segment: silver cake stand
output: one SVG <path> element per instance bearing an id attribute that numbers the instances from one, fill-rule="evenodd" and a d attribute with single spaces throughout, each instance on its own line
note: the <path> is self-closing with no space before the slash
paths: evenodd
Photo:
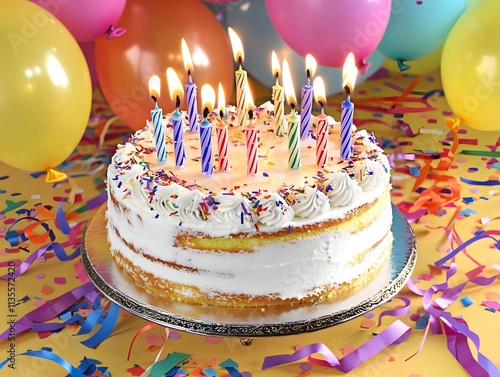
<path id="1" fill-rule="evenodd" d="M 106 206 L 102 207 L 89 223 L 86 228 L 82 242 L 82 258 L 84 267 L 90 279 L 103 294 L 124 309 L 135 315 L 157 324 L 171 328 L 197 334 L 242 338 L 242 344 L 249 344 L 254 337 L 279 336 L 296 334 L 320 330 L 339 324 L 364 314 L 386 302 L 399 292 L 409 278 L 416 263 L 417 251 L 414 233 L 401 212 L 393 205 L 393 222 L 392 229 L 394 240 L 390 262 L 378 276 L 364 289 L 341 301 L 325 300 L 312 305 L 300 305 L 289 307 L 266 307 L 240 308 L 212 307 L 183 303 L 154 295 L 134 284 L 130 277 L 116 265 L 110 254 L 106 235 L 105 212 Z"/>

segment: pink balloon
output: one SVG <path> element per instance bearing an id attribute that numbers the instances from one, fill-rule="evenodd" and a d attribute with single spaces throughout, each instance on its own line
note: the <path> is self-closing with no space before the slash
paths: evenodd
<path id="1" fill-rule="evenodd" d="M 301 56 L 312 54 L 320 65 L 341 68 L 349 52 L 353 52 L 356 58 L 358 68 L 363 72 L 369 67 L 365 59 L 375 50 L 383 36 L 388 24 L 391 8 L 391 0 L 266 0 L 266 6 L 272 23 L 277 32 L 288 45 Z"/>
<path id="2" fill-rule="evenodd" d="M 122 14 L 127 0 L 30 0 L 44 8 L 51 13 L 60 21 L 63 23 L 77 41 L 93 41 L 107 32 L 109 28 L 115 24 Z"/>

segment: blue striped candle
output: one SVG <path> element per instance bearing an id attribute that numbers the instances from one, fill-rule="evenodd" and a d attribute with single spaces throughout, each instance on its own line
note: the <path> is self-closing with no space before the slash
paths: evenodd
<path id="1" fill-rule="evenodd" d="M 202 174 L 213 175 L 212 150 L 212 127 L 210 122 L 205 118 L 200 124 L 200 134 L 201 152 Z"/>
<path id="2" fill-rule="evenodd" d="M 162 120 L 162 109 L 158 107 L 156 100 L 155 103 L 155 108 L 151 112 L 152 124 L 153 122 L 155 140 L 157 157 L 159 162 L 162 163 L 167 161 L 167 157 L 165 140 L 164 131 Z"/>
<path id="3" fill-rule="evenodd" d="M 172 114 L 173 138 L 174 148 L 175 162 L 177 167 L 181 167 L 185 165 L 186 157 L 184 143 L 184 134 L 183 115 L 177 108 Z"/>
<path id="4" fill-rule="evenodd" d="M 341 129 L 340 133 L 341 143 L 341 155 L 342 159 L 346 161 L 350 159 L 352 146 L 352 128 L 353 120 L 354 104 L 350 100 L 349 96 L 342 102 L 341 107 Z"/>
<path id="5" fill-rule="evenodd" d="M 194 133 L 199 132 L 198 118 L 197 109 L 197 87 L 195 83 L 190 80 L 185 86 L 187 107 L 188 116 L 189 132 Z"/>
<path id="6" fill-rule="evenodd" d="M 308 80 L 307 84 L 303 85 L 301 93 L 301 110 L 300 115 L 301 113 L 300 126 L 300 138 L 305 139 L 309 137 L 310 129 L 312 121 L 312 108 L 313 92 L 313 88 L 310 84 L 310 81 Z"/>

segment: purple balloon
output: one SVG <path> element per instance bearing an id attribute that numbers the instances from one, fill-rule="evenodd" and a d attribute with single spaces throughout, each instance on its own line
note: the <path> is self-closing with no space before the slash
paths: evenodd
<path id="1" fill-rule="evenodd" d="M 42 7 L 54 15 L 57 19 L 63 23 L 77 41 L 93 41 L 106 33 L 118 21 L 122 14 L 127 0 L 67 0 L 63 1 L 53 0 L 30 0 L 34 3 Z"/>
<path id="2" fill-rule="evenodd" d="M 301 56 L 312 54 L 320 65 L 341 68 L 349 52 L 353 52 L 356 58 L 356 63 L 362 74 L 367 67 L 366 58 L 375 50 L 383 36 L 388 24 L 391 8 L 391 0 L 266 0 L 266 6 L 272 23 L 277 32 L 287 44 Z"/>

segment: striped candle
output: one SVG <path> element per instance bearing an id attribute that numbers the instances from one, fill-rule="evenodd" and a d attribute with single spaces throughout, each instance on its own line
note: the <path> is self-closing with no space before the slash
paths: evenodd
<path id="1" fill-rule="evenodd" d="M 216 133 L 218 145 L 218 161 L 219 171 L 225 171 L 229 170 L 228 146 L 228 129 L 227 124 L 224 124 L 221 116 L 221 122 L 216 127 Z"/>
<path id="2" fill-rule="evenodd" d="M 352 126 L 353 120 L 354 104 L 350 100 L 349 96 L 347 96 L 346 100 L 342 102 L 341 107 L 341 131 L 340 129 L 341 147 L 340 151 L 341 153 L 341 158 L 346 161 L 350 159 L 352 146 Z"/>
<path id="3" fill-rule="evenodd" d="M 258 170 L 258 144 L 257 137 L 258 131 L 256 125 L 251 123 L 246 126 L 245 130 L 247 153 L 247 174 L 252 175 L 257 174 Z"/>
<path id="4" fill-rule="evenodd" d="M 309 136 L 310 128 L 312 121 L 312 112 L 313 88 L 310 84 L 310 79 L 306 84 L 302 86 L 301 96 L 301 100 L 300 125 L 301 125 L 300 130 L 300 139 L 307 139 Z"/>
<path id="5" fill-rule="evenodd" d="M 317 118 L 318 123 L 317 127 L 316 150 L 316 156 L 317 166 L 324 166 L 327 160 L 328 142 L 328 118 L 324 113 L 322 108 L 321 114 Z"/>
<path id="6" fill-rule="evenodd" d="M 189 132 L 194 133 L 200 132 L 199 131 L 198 117 L 197 110 L 197 87 L 195 83 L 190 80 L 185 86 L 187 107 L 188 119 L 189 128 Z"/>
<path id="7" fill-rule="evenodd" d="M 283 132 L 284 126 L 283 122 L 284 116 L 284 92 L 283 87 L 277 83 L 272 87 L 272 93 L 274 104 L 274 110 L 273 127 L 274 131 L 277 136 L 283 136 Z"/>
<path id="8" fill-rule="evenodd" d="M 200 124 L 200 136 L 201 150 L 202 156 L 201 154 L 202 174 L 213 175 L 212 150 L 212 127 L 210 122 L 205 118 Z"/>
<path id="9" fill-rule="evenodd" d="M 186 159 L 185 149 L 184 144 L 184 138 L 183 115 L 177 108 L 172 114 L 173 138 L 174 148 L 175 162 L 177 167 L 183 167 L 185 163 Z"/>
<path id="10" fill-rule="evenodd" d="M 300 118 L 296 114 L 294 107 L 292 107 L 292 112 L 288 119 L 288 149 L 289 153 L 288 164 L 291 169 L 298 169 L 301 167 L 300 144 Z"/>
<path id="11" fill-rule="evenodd" d="M 247 73 L 241 67 L 235 72 L 236 84 L 236 103 L 237 101 L 236 109 L 236 113 L 238 121 L 238 126 L 243 127 L 247 124 L 247 102 L 246 98 L 247 78 Z"/>
<path id="12" fill-rule="evenodd" d="M 158 107 L 156 100 L 155 103 L 155 107 L 152 111 L 151 109 L 152 124 L 153 122 L 155 140 L 157 157 L 159 162 L 162 163 L 167 161 L 166 145 L 165 142 L 164 129 L 162 121 L 162 109 Z"/>

